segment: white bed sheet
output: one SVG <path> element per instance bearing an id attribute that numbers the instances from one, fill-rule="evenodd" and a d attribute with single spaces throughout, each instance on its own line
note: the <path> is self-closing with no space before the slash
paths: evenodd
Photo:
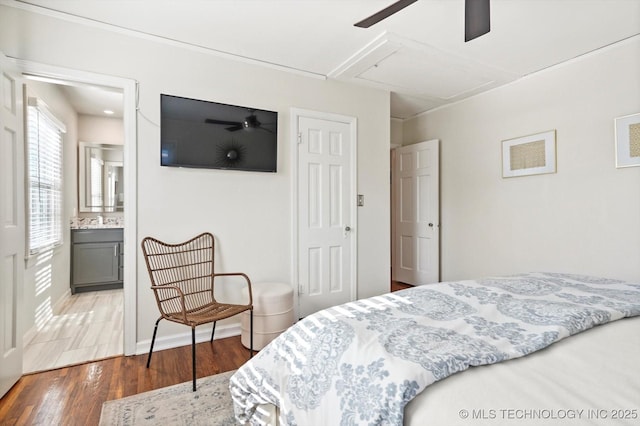
<path id="1" fill-rule="evenodd" d="M 547 348 L 524 357 L 486 366 L 472 368 L 432 384 L 405 407 L 405 426 L 466 426 L 581 425 L 615 426 L 626 425 L 640 426 L 640 317 L 634 317 L 599 326 L 553 344 Z"/>

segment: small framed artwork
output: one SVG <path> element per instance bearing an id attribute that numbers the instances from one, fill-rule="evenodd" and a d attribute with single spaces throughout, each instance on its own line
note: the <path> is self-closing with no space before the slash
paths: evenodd
<path id="1" fill-rule="evenodd" d="M 542 174 L 552 173 L 556 173 L 556 130 L 552 130 L 544 132 L 502 141 L 502 154 L 503 178 Z"/>
<path id="2" fill-rule="evenodd" d="M 621 117 L 615 119 L 615 121 L 616 167 L 618 168 L 636 166 L 640 166 L 640 113 L 630 115 Z"/>

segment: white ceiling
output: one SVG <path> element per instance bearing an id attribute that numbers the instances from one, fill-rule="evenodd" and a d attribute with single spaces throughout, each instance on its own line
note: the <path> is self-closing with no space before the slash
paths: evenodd
<path id="1" fill-rule="evenodd" d="M 88 115 L 100 116 L 118 118 L 123 118 L 123 94 L 121 90 L 82 85 L 64 85 L 62 89 L 68 99 L 78 113 Z M 104 112 L 111 111 L 111 114 Z"/>
<path id="2" fill-rule="evenodd" d="M 353 27 L 354 23 L 391 4 L 395 0 L 208 0 L 156 1 L 146 0 L 27 0 L 13 2 L 16 6 L 55 14 L 72 19 L 88 19 L 87 23 L 112 26 L 114 30 L 188 44 L 211 53 L 326 78 L 332 78 L 381 88 L 391 92 L 391 115 L 395 118 L 405 119 L 420 113 L 498 86 L 636 35 L 640 34 L 640 0 L 491 0 L 491 32 L 468 43 L 464 43 L 464 0 L 421 0 L 368 29 Z"/>

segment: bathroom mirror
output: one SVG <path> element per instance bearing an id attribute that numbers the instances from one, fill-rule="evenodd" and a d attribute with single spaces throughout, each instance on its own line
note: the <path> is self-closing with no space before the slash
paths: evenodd
<path id="1" fill-rule="evenodd" d="M 115 212 L 124 210 L 123 152 L 123 145 L 100 144 L 85 142 L 79 142 L 78 163 L 79 212 Z"/>

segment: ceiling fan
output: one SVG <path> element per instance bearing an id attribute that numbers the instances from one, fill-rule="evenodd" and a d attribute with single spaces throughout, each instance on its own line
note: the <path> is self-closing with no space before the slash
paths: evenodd
<path id="1" fill-rule="evenodd" d="M 226 128 L 227 131 L 234 132 L 240 130 L 253 131 L 251 130 L 257 129 L 272 133 L 274 133 L 273 131 L 262 126 L 270 125 L 275 123 L 261 123 L 255 114 L 255 110 L 249 110 L 250 115 L 249 115 L 242 121 L 230 121 L 213 119 L 209 118 L 205 119 L 205 123 L 212 124 L 220 125 L 224 125 L 231 126 Z"/>
<path id="2" fill-rule="evenodd" d="M 490 0 L 465 0 L 465 43 L 487 33 L 490 31 Z M 355 27 L 367 28 L 383 20 L 417 1 L 418 0 L 400 0 L 393 3 L 387 7 L 372 15 L 354 24 Z"/>

